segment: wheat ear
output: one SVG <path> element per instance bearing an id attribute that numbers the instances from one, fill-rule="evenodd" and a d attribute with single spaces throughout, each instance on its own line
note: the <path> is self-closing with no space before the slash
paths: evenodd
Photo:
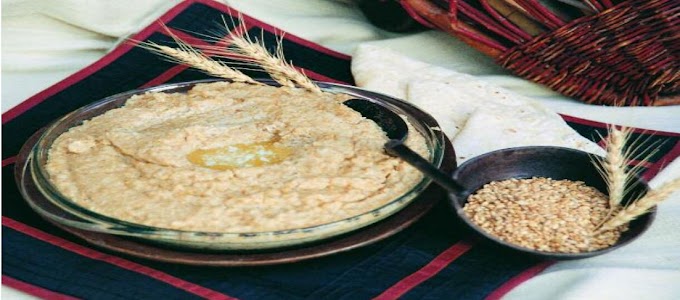
<path id="1" fill-rule="evenodd" d="M 165 24 L 160 24 L 178 46 L 178 48 L 174 48 L 162 45 L 152 42 L 142 42 L 138 43 L 138 47 L 149 50 L 162 56 L 173 62 L 184 64 L 204 72 L 210 75 L 222 78 L 229 79 L 233 81 L 261 84 L 238 70 L 232 68 L 221 62 L 215 60 L 196 49 L 173 34 Z"/>
<path id="2" fill-rule="evenodd" d="M 625 195 L 626 185 L 631 175 L 627 170 L 628 157 L 626 155 L 624 147 L 633 129 L 625 128 L 618 129 L 614 126 L 609 126 L 608 131 L 609 133 L 605 141 L 606 156 L 600 165 L 605 176 L 608 188 L 610 213 L 618 207 Z"/>
<path id="3" fill-rule="evenodd" d="M 649 191 L 645 196 L 628 205 L 627 207 L 616 214 L 599 228 L 597 232 L 601 232 L 613 229 L 621 225 L 631 221 L 650 210 L 654 206 L 666 199 L 676 190 L 680 189 L 680 177 L 664 184 L 657 189 Z"/>
<path id="4" fill-rule="evenodd" d="M 165 57 L 174 62 L 181 63 L 200 70 L 210 75 L 222 78 L 230 79 L 234 81 L 261 84 L 243 73 L 235 69 L 233 69 L 221 62 L 214 60 L 194 49 L 189 47 L 181 47 L 178 49 L 167 46 L 161 45 L 151 42 L 144 42 L 140 47 L 157 53 Z"/>
<path id="5" fill-rule="evenodd" d="M 284 86 L 294 87 L 298 86 L 313 92 L 320 93 L 322 92 L 320 88 L 302 72 L 298 70 L 290 63 L 285 60 L 282 47 L 282 36 L 278 36 L 277 47 L 275 54 L 270 53 L 266 48 L 263 42 L 254 40 L 246 34 L 242 36 L 237 35 L 232 32 L 229 36 L 229 42 L 235 47 L 224 49 L 226 55 L 234 58 L 233 54 L 241 55 L 240 59 L 247 62 L 251 62 L 256 64 L 263 68 L 275 81 Z M 225 19 L 225 27 L 227 28 Z M 245 34 L 246 30 L 242 30 Z M 232 51 L 236 53 L 230 53 Z"/>
<path id="6" fill-rule="evenodd" d="M 644 140 L 640 141 L 641 136 L 631 142 L 630 140 L 633 130 L 628 127 L 623 127 L 617 128 L 613 125 L 608 127 L 608 135 L 605 139 L 606 158 L 594 158 L 593 162 L 605 181 L 607 185 L 609 197 L 609 213 L 603 222 L 606 221 L 613 212 L 618 210 L 622 201 L 630 191 L 632 187 L 631 183 L 635 176 L 648 160 L 652 156 L 658 151 L 658 146 L 661 140 L 649 144 Z M 641 147 L 645 147 L 649 150 L 642 150 Z"/>

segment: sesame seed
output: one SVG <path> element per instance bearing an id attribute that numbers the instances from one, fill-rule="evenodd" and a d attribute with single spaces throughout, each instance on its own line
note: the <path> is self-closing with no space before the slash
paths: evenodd
<path id="1" fill-rule="evenodd" d="M 606 195 L 581 181 L 555 180 L 549 178 L 536 177 L 528 179 L 512 179 L 488 183 L 469 197 L 464 210 L 470 220 L 487 232 L 506 242 L 532 249 L 546 252 L 579 253 L 603 249 L 615 244 L 623 231 L 627 230 L 627 225 L 595 235 L 596 228 L 609 214 L 609 203 Z"/>

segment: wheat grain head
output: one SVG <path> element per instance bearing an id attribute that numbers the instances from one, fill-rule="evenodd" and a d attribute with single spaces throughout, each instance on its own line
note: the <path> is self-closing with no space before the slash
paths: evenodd
<path id="1" fill-rule="evenodd" d="M 629 222 L 635 219 L 641 215 L 649 211 L 653 207 L 668 198 L 672 193 L 680 188 L 680 178 L 677 178 L 666 183 L 656 189 L 650 191 L 643 197 L 630 204 L 624 209 L 619 212 L 601 226 L 595 233 L 602 232 L 613 229 L 621 225 Z"/>
<path id="2" fill-rule="evenodd" d="M 243 73 L 209 57 L 192 48 L 188 48 L 184 47 L 179 49 L 151 42 L 145 42 L 139 45 L 140 47 L 151 51 L 161 55 L 174 62 L 184 64 L 202 71 L 210 75 L 238 82 L 243 82 L 261 84 Z"/>
<path id="3" fill-rule="evenodd" d="M 640 140 L 642 135 L 631 141 L 633 129 L 629 127 L 618 127 L 611 125 L 608 128 L 608 135 L 603 140 L 605 144 L 606 156 L 603 158 L 597 157 L 593 157 L 593 162 L 596 168 L 604 180 L 607 186 L 609 197 L 609 213 L 605 222 L 612 213 L 620 208 L 621 203 L 630 192 L 633 187 L 632 183 L 636 175 L 639 171 L 649 159 L 653 155 L 658 151 L 657 146 L 663 141 L 659 140 L 650 144 L 645 140 Z M 646 150 L 641 148 L 646 146 Z"/>
<path id="4" fill-rule="evenodd" d="M 232 80 L 232 81 L 252 83 L 257 84 L 261 84 L 237 69 L 232 68 L 221 62 L 211 58 L 182 40 L 171 32 L 167 26 L 160 24 L 165 30 L 167 35 L 171 37 L 176 44 L 178 48 L 174 48 L 152 42 L 137 42 L 138 47 L 145 49 L 160 55 L 173 62 L 184 64 L 207 73 L 209 75 Z"/>
<path id="5" fill-rule="evenodd" d="M 241 29 L 242 35 L 236 34 L 230 30 L 228 42 L 234 47 L 227 47 L 223 48 L 224 54 L 229 57 L 242 60 L 244 62 L 258 65 L 266 71 L 275 81 L 284 86 L 294 87 L 298 86 L 313 92 L 322 93 L 321 89 L 301 71 L 297 69 L 289 62 L 284 58 L 282 43 L 283 35 L 279 35 L 276 44 L 276 50 L 273 54 L 268 51 L 263 41 L 256 40 L 249 36 L 245 29 L 245 25 L 241 21 Z M 226 20 L 223 18 L 224 27 L 227 28 Z"/>

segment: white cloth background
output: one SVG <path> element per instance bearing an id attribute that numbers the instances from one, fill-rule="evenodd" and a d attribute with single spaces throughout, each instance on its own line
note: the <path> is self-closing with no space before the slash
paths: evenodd
<path id="1" fill-rule="evenodd" d="M 345 1 L 315 0 L 225 0 L 234 8 L 286 31 L 338 51 L 349 54 L 361 43 L 369 43 L 394 50 L 413 58 L 476 76 L 541 101 L 546 106 L 558 112 L 589 119 L 656 130 L 680 132 L 680 107 L 644 107 L 616 108 L 587 105 L 562 97 L 547 89 L 509 75 L 493 64 L 491 60 L 443 33 L 431 31 L 412 34 L 392 34 L 371 26 L 358 10 Z M 6 111 L 20 102 L 95 61 L 128 35 L 147 25 L 179 1 L 175 0 L 123 0 L 115 1 L 93 0 L 2 0 L 1 48 L 2 70 L 2 111 Z M 651 229 L 639 240 L 615 252 L 586 260 L 558 263 L 512 291 L 507 299 L 680 299 L 680 230 L 680 195 L 676 192 L 671 199 L 660 205 L 658 217 Z M 653 187 L 666 180 L 680 177 L 680 162 L 676 161 L 650 183 Z M 3 286 L 2 297 L 7 299 L 30 297 Z"/>

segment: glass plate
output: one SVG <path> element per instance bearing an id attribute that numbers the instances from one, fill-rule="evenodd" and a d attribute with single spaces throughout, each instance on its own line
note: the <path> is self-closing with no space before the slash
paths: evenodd
<path id="1" fill-rule="evenodd" d="M 256 232 L 205 232 L 176 230 L 143 225 L 120 220 L 94 212 L 81 206 L 60 194 L 50 182 L 47 174 L 43 168 L 47 160 L 47 152 L 56 138 L 68 129 L 109 110 L 123 105 L 132 95 L 148 92 L 185 92 L 198 83 L 214 82 L 220 80 L 202 80 L 171 84 L 121 93 L 98 101 L 74 111 L 50 125 L 39 138 L 28 154 L 25 166 L 20 166 L 30 179 L 36 190 L 51 203 L 71 216 L 60 215 L 47 211 L 37 211 L 54 222 L 82 230 L 137 238 L 151 242 L 196 249 L 229 250 L 270 249 L 298 245 L 327 239 L 371 225 L 397 212 L 409 204 L 430 185 L 431 180 L 425 177 L 407 192 L 382 206 L 350 218 L 314 226 L 276 231 Z M 319 82 L 318 85 L 325 91 L 333 93 L 344 93 L 356 98 L 365 99 L 384 106 L 407 118 L 416 130 L 425 138 L 430 154 L 429 161 L 438 167 L 442 165 L 445 149 L 445 137 L 432 117 L 415 106 L 391 97 L 350 86 Z M 21 192 L 25 198 L 35 197 L 22 187 Z M 260 80 L 271 85 L 276 84 L 269 80 Z"/>

